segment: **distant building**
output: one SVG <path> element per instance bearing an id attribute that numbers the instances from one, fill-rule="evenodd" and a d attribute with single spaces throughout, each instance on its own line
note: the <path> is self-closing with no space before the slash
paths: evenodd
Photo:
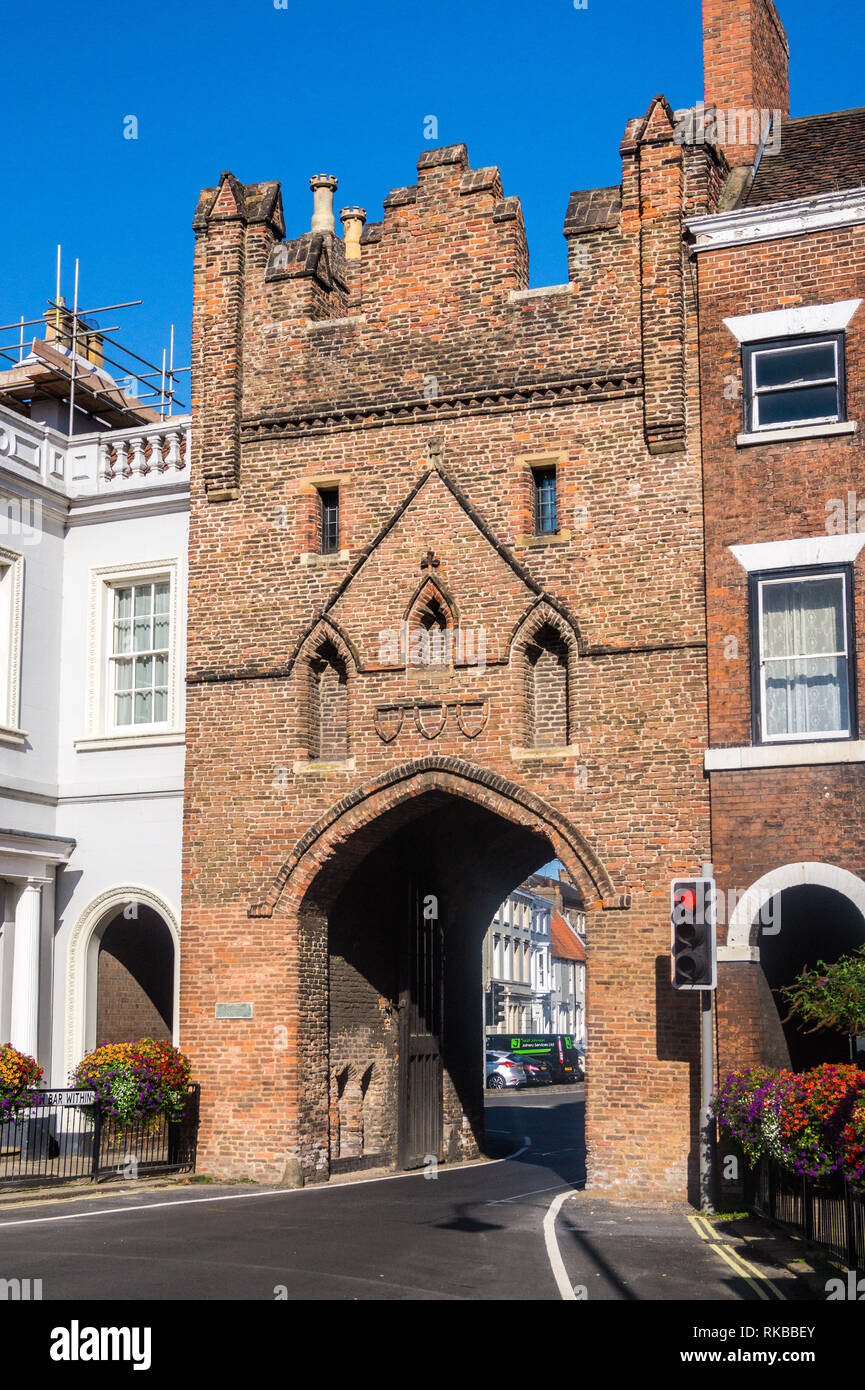
<path id="1" fill-rule="evenodd" d="M 559 911 L 553 909 L 551 916 L 551 953 L 552 959 L 551 1032 L 573 1036 L 576 1044 L 585 1046 L 586 1030 L 585 997 L 586 969 L 586 949 L 584 941 Z"/>
<path id="2" fill-rule="evenodd" d="M 485 1030 L 487 1034 L 550 1032 L 553 981 L 551 945 L 551 909 L 549 901 L 521 887 L 512 892 L 497 910 L 484 940 L 483 951 L 483 969 L 485 1000 Z"/>
<path id="3" fill-rule="evenodd" d="M 572 1034 L 580 1045 L 586 1045 L 586 917 L 580 892 L 567 880 L 538 873 L 530 876 L 525 886 L 538 896 L 549 900 L 553 906 L 551 927 L 553 974 L 553 988 L 551 1002 L 552 1032 Z"/>

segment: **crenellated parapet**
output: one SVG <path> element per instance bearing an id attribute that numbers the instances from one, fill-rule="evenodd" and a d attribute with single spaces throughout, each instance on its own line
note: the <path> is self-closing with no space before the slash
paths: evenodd
<path id="1" fill-rule="evenodd" d="M 651 454 L 685 449 L 685 295 L 682 227 L 685 207 L 703 206 L 710 195 L 704 164 L 682 143 L 669 104 L 658 96 L 644 116 L 629 122 L 621 146 L 622 184 L 572 193 L 564 221 L 569 277 L 560 285 L 529 289 L 529 255 L 520 199 L 505 193 L 498 167 L 471 168 L 464 143 L 426 150 L 419 156 L 415 183 L 395 187 L 384 197 L 381 220 L 368 221 L 363 207 L 334 212 L 335 176 L 321 173 L 309 180 L 314 202 L 310 228 L 286 239 L 278 183 L 243 186 L 230 174 L 201 196 L 194 224 L 198 237 L 193 365 L 194 408 L 200 416 L 201 484 L 209 501 L 232 500 L 240 484 L 240 451 L 245 440 L 339 420 L 394 419 L 402 412 L 444 416 L 475 409 L 511 409 L 546 392 L 551 402 L 570 401 L 586 392 L 643 394 L 645 442 Z"/>

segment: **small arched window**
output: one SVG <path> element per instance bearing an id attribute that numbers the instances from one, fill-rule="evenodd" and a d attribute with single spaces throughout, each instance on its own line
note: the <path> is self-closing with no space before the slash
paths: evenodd
<path id="1" fill-rule="evenodd" d="M 445 597 L 435 584 L 430 584 L 418 596 L 409 617 L 409 663 L 414 666 L 438 668 L 450 665 L 453 653 L 453 615 Z"/>
<path id="2" fill-rule="evenodd" d="M 317 761 L 342 761 L 348 757 L 348 719 L 346 663 L 333 642 L 326 639 L 317 648 L 309 663 L 309 730 L 308 749 L 310 757 Z"/>
<path id="3" fill-rule="evenodd" d="M 546 623 L 533 634 L 526 647 L 526 686 L 529 747 L 567 747 L 570 741 L 569 697 L 569 648 L 565 640 L 551 624 Z"/>

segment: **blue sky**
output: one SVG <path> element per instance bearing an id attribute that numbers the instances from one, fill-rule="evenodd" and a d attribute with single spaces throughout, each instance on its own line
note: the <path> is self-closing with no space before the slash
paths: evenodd
<path id="1" fill-rule="evenodd" d="M 521 196 L 529 232 L 532 284 L 557 283 L 567 277 L 562 224 L 570 190 L 619 182 L 618 146 L 627 118 L 644 112 L 654 92 L 664 92 L 675 108 L 702 98 L 701 0 L 591 0 L 579 11 L 571 0 L 504 0 L 331 2 L 327 7 L 270 0 L 63 4 L 49 0 L 38 6 L 9 6 L 4 19 L 5 215 L 0 222 L 0 321 L 36 317 L 53 291 L 57 242 L 63 243 L 65 293 L 71 301 L 73 261 L 80 257 L 83 307 L 141 298 L 144 306 L 110 318 L 131 348 L 158 359 L 172 320 L 177 324 L 177 363 L 188 364 L 193 212 L 198 193 L 228 167 L 245 183 L 277 177 L 282 184 L 289 236 L 307 229 L 311 206 L 308 178 L 317 171 L 339 175 L 336 208 L 359 202 L 375 221 L 389 188 L 413 182 L 427 115 L 438 119 L 438 145 L 465 141 L 473 165 L 499 164 L 507 193 Z M 792 46 L 792 114 L 864 105 L 862 0 L 778 0 Z M 124 139 L 124 117 L 137 116 L 138 139 Z"/>

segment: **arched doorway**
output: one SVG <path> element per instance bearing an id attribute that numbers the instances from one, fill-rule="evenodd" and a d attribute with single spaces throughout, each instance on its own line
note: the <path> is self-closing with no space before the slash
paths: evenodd
<path id="1" fill-rule="evenodd" d="M 299 842 L 278 877 L 269 901 L 251 909 L 252 915 L 288 914 L 297 925 L 299 999 L 298 1060 L 302 1082 L 298 1106 L 299 1157 L 307 1182 L 353 1167 L 411 1167 L 475 1157 L 483 1143 L 483 1002 L 481 944 L 493 913 L 508 893 L 534 871 L 558 857 L 593 911 L 628 906 L 585 840 L 558 813 L 505 780 L 452 759 L 431 759 L 396 770 L 340 804 Z"/>
<path id="2" fill-rule="evenodd" d="M 774 1051 L 783 1054 L 786 1045 L 790 1065 L 799 1072 L 825 1061 L 849 1061 L 849 1044 L 846 1036 L 827 1033 L 806 1034 L 793 1021 L 782 1022 L 789 1011 L 778 990 L 792 983 L 803 968 L 814 968 L 820 959 L 829 964 L 865 943 L 865 882 L 850 871 L 818 861 L 802 861 L 776 867 L 752 884 L 730 915 L 725 953 L 727 960 L 758 963 L 766 982 L 761 985 L 764 1012 L 769 1008 L 766 985 L 770 988 L 779 1015 L 766 1020 L 769 1031 L 775 1029 L 779 1046 Z M 787 1064 L 783 1057 L 777 1056 L 774 1064 Z"/>
<path id="3" fill-rule="evenodd" d="M 110 889 L 91 902 L 78 919 L 69 938 L 66 998 L 65 1069 L 67 1076 L 86 1053 L 102 1042 L 131 1040 L 149 1035 L 169 1041 L 177 1041 L 179 984 L 179 918 L 171 903 L 149 889 L 133 884 Z"/>
<path id="4" fill-rule="evenodd" d="M 172 1040 L 174 1019 L 174 944 L 166 923 L 152 908 L 142 907 L 132 916 L 121 910 L 100 932 L 97 966 L 96 1046 L 146 1037 L 168 1042 Z"/>
<path id="5" fill-rule="evenodd" d="M 770 934 L 764 931 L 760 938 L 760 959 L 768 983 L 776 1000 L 793 1070 L 806 1070 L 823 1062 L 849 1062 L 848 1035 L 832 1032 L 806 1032 L 794 1020 L 784 1021 L 789 1010 L 779 991 L 792 983 L 803 969 L 813 969 L 820 960 L 830 964 L 865 943 L 865 918 L 854 902 L 837 890 L 818 884 L 805 884 L 784 889 L 773 901 L 771 917 L 780 929 Z"/>

